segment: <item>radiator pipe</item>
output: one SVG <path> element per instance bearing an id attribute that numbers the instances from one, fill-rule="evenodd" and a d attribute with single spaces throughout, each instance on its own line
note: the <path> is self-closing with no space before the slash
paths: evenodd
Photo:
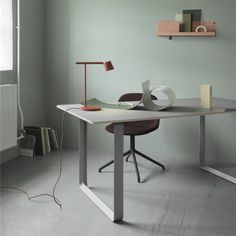
<path id="1" fill-rule="evenodd" d="M 20 72 L 20 0 L 17 0 L 17 23 L 16 27 L 17 33 L 17 68 L 17 100 L 18 108 L 20 116 L 21 121 L 20 126 L 20 134 L 17 138 L 17 140 L 24 138 L 24 119 L 23 112 L 21 107 L 20 98 L 20 83 L 21 77 Z"/>

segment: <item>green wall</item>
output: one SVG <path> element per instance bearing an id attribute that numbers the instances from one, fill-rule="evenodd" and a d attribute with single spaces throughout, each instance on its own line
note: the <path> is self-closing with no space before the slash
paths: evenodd
<path id="1" fill-rule="evenodd" d="M 153 86 L 164 85 L 171 87 L 175 91 L 178 98 L 189 97 L 199 97 L 201 84 L 209 83 L 213 85 L 213 96 L 236 99 L 235 89 L 236 85 L 235 77 L 236 71 L 236 34 L 234 30 L 234 24 L 236 4 L 234 0 L 223 1 L 219 0 L 181 0 L 177 1 L 169 0 L 102 0 L 98 1 L 90 0 L 49 0 L 47 4 L 47 98 L 47 123 L 52 126 L 60 127 L 60 113 L 55 109 L 56 104 L 71 103 L 79 103 L 83 98 L 83 67 L 74 64 L 76 60 L 112 60 L 115 67 L 114 71 L 105 74 L 99 66 L 91 66 L 88 70 L 88 92 L 90 97 L 96 97 L 105 101 L 116 101 L 120 95 L 126 92 L 134 92 L 141 91 L 141 82 L 150 78 Z M 164 157 L 172 156 L 197 161 L 199 141 L 199 118 L 186 118 L 185 119 L 163 120 L 158 131 L 137 140 L 138 147 L 150 154 L 159 154 Z M 180 13 L 183 9 L 202 9 L 203 15 L 203 20 L 215 20 L 217 25 L 217 38 L 174 38 L 170 41 L 166 38 L 155 37 L 156 25 L 157 21 L 174 19 L 175 13 Z M 207 137 L 208 153 L 211 157 L 220 161 L 227 161 L 233 159 L 236 153 L 234 141 L 236 130 L 235 125 L 236 119 L 235 115 L 213 116 L 207 119 Z M 92 128 L 89 125 L 89 148 L 112 150 L 112 136 L 103 131 L 104 126 L 96 126 Z M 67 117 L 65 127 L 66 131 L 65 140 L 65 146 L 77 147 L 77 139 L 78 123 L 76 119 Z M 220 160 L 220 154 L 224 154 L 225 159 Z"/>
<path id="2" fill-rule="evenodd" d="M 21 0 L 21 102 L 24 115 L 25 125 L 44 125 L 45 123 L 46 94 L 45 85 L 45 13 L 45 0 Z M 16 60 L 14 60 L 14 70 L 10 71 L 0 72 L 0 84 L 7 84 L 16 83 Z M 0 153 L 1 157 L 0 162 L 10 159 L 18 155 L 17 147 Z M 16 30 L 14 30 L 14 58 L 16 58 Z M 16 25 L 16 0 L 13 1 L 14 13 L 14 22 Z"/>
<path id="3" fill-rule="evenodd" d="M 223 1 L 219 0 L 146 0 L 98 0 L 21 0 L 22 8 L 22 106 L 25 116 L 25 125 L 45 125 L 53 127 L 60 133 L 60 113 L 56 108 L 56 104 L 79 103 L 83 98 L 83 68 L 74 63 L 78 60 L 112 60 L 116 70 L 107 73 L 103 72 L 102 68 L 98 66 L 91 66 L 88 71 L 88 93 L 90 97 L 96 97 L 105 101 L 115 101 L 122 93 L 141 91 L 140 83 L 149 78 L 153 86 L 166 85 L 174 89 L 178 98 L 187 97 L 198 97 L 201 84 L 209 83 L 213 85 L 213 92 L 214 96 L 236 99 L 235 89 L 236 59 L 236 34 L 234 28 L 236 2 L 232 0 Z M 136 140 L 140 149 L 151 155 L 159 154 L 163 157 L 185 158 L 191 161 L 196 160 L 199 142 L 198 138 L 199 118 L 188 118 L 180 120 L 163 120 L 158 131 Z M 184 9 L 203 9 L 203 20 L 215 20 L 217 25 L 217 38 L 175 38 L 171 41 L 166 38 L 155 37 L 156 23 L 161 20 L 173 20 L 175 13 L 180 13 Z M 225 115 L 221 116 L 213 116 L 207 119 L 207 135 L 208 152 L 214 160 L 224 153 L 225 160 L 232 160 L 236 153 L 235 147 L 236 115 Z M 89 127 L 89 147 L 96 149 L 112 150 L 112 136 L 104 131 L 103 125 L 93 127 Z M 77 147 L 78 139 L 78 121 L 66 115 L 65 130 L 65 147 Z M 1 83 L 15 83 L 15 71 L 8 73 L 1 73 Z"/>

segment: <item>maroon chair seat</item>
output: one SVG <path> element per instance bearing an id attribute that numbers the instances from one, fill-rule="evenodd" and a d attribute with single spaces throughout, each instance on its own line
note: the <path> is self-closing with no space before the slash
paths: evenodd
<path id="1" fill-rule="evenodd" d="M 154 160 L 142 153 L 135 149 L 135 136 L 144 135 L 154 131 L 154 130 L 158 129 L 159 125 L 159 119 L 154 119 L 156 120 L 139 121 L 125 122 L 124 125 L 124 135 L 126 135 L 130 136 L 130 150 L 129 150 L 123 154 L 123 156 L 127 156 L 126 161 L 128 161 L 129 157 L 132 155 L 134 161 L 137 178 L 138 182 L 140 182 L 140 176 L 137 163 L 135 154 L 137 154 L 142 157 L 162 167 L 163 171 L 165 169 L 164 165 Z M 118 101 L 120 102 L 135 101 L 140 101 L 142 97 L 143 93 L 128 93 L 121 96 Z M 114 134 L 114 129 L 113 124 L 110 124 L 104 128 L 109 132 Z M 104 168 L 108 166 L 114 162 L 114 160 L 112 160 L 101 167 L 99 168 L 99 172 L 101 172 Z M 153 100 L 157 100 L 156 96 L 151 95 Z"/>
<path id="2" fill-rule="evenodd" d="M 142 121 L 128 122 L 124 123 L 124 135 L 135 135 L 135 136 L 148 134 L 149 133 L 157 129 L 158 129 L 159 125 L 159 120 L 149 120 L 147 121 Z M 105 127 L 106 131 L 111 132 L 109 133 L 114 133 L 114 131 L 113 124 L 111 124 Z"/>
<path id="3" fill-rule="evenodd" d="M 159 119 L 155 119 L 157 120 L 139 121 L 128 122 L 124 123 L 124 135 L 133 135 L 137 136 L 138 135 L 142 135 L 147 134 L 155 130 L 159 127 Z M 118 102 L 141 101 L 143 93 L 128 93 L 123 95 L 119 98 Z M 113 124 L 111 124 L 105 127 L 106 131 L 111 132 L 109 133 L 114 133 L 114 131 Z M 157 100 L 157 99 L 153 94 L 152 96 L 152 100 Z"/>

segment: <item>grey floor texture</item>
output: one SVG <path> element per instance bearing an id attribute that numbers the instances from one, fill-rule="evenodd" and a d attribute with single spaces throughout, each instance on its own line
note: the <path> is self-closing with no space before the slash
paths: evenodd
<path id="1" fill-rule="evenodd" d="M 25 195 L 14 190 L 7 191 L 1 190 L 1 226 L 0 230 L 1 236 L 102 236 L 154 236 L 236 236 L 236 186 L 199 169 L 197 163 L 169 160 L 162 158 L 158 159 L 166 165 L 167 169 L 164 173 L 160 168 L 145 161 L 138 159 L 141 177 L 144 183 L 137 183 L 132 160 L 124 164 L 125 169 L 124 184 L 124 221 L 117 223 L 111 222 L 80 190 L 78 184 L 78 154 L 76 150 L 66 150 L 64 153 L 62 177 L 55 194 L 63 204 L 62 210 L 49 198 L 43 197 L 34 201 L 29 201 Z M 45 157 L 29 158 L 20 157 L 1 165 L 1 185 L 13 186 L 24 189 L 31 195 L 42 193 L 51 193 L 58 174 L 59 162 L 59 152 L 53 152 Z M 113 166 L 108 167 L 103 173 L 98 173 L 97 168 L 110 159 L 111 153 L 102 153 L 90 150 L 88 164 L 88 183 L 95 193 L 111 206 L 113 199 Z"/>

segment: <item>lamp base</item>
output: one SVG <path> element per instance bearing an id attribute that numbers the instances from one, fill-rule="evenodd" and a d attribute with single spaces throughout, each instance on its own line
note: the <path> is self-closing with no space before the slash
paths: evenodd
<path id="1" fill-rule="evenodd" d="M 84 106 L 79 108 L 82 110 L 87 111 L 97 111 L 101 110 L 101 107 L 97 106 Z"/>

